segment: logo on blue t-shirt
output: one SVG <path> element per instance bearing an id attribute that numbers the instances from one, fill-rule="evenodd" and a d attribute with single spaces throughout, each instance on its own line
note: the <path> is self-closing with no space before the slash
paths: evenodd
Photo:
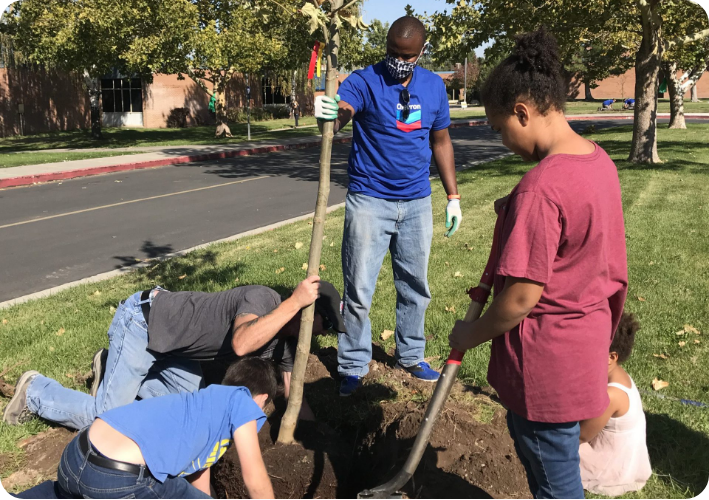
<path id="1" fill-rule="evenodd" d="M 405 119 L 403 118 L 404 112 L 403 114 L 404 106 L 400 102 L 397 106 L 396 116 L 397 120 L 396 123 L 398 129 L 407 132 L 412 132 L 410 131 L 421 129 L 421 121 L 422 113 L 420 104 L 409 104 L 409 116 Z"/>

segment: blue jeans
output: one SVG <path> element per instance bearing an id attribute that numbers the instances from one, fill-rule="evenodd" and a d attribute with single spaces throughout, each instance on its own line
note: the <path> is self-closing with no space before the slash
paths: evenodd
<path id="1" fill-rule="evenodd" d="M 57 477 L 59 498 L 173 498 L 180 499 L 207 498 L 211 497 L 193 486 L 183 477 L 169 477 L 162 483 L 156 480 L 143 465 L 138 475 L 128 472 L 119 471 L 98 466 L 88 461 L 88 456 L 97 453 L 93 446 L 86 456 L 82 453 L 78 443 L 78 434 L 67 446 L 62 455 L 58 469 Z"/>
<path id="2" fill-rule="evenodd" d="M 148 351 L 148 332 L 141 308 L 140 293 L 136 293 L 119 305 L 108 332 L 109 346 L 104 376 L 95 398 L 86 393 L 66 388 L 56 381 L 40 375 L 34 377 L 27 390 L 27 406 L 34 413 L 45 419 L 75 429 L 81 429 L 91 424 L 97 416 L 110 409 L 131 403 L 138 397 L 144 399 L 179 392 L 191 392 L 199 389 L 202 383 L 201 367 L 197 361 L 176 358 Z"/>
<path id="3" fill-rule="evenodd" d="M 534 498 L 585 498 L 580 473 L 579 441 L 580 431 L 579 422 L 557 423 L 546 423 L 530 421 L 508 410 L 507 417 L 508 428 L 514 441 L 516 451 L 526 471 L 529 486 Z"/>
<path id="4" fill-rule="evenodd" d="M 394 282 L 397 294 L 395 339 L 397 348 L 396 356 L 401 365 L 408 367 L 423 361 L 425 345 L 424 326 L 425 313 L 431 297 L 427 281 L 427 273 L 433 229 L 431 196 L 414 200 L 386 200 L 350 192 L 347 195 L 342 253 L 342 263 L 344 282 L 344 304 L 343 315 L 347 332 L 338 334 L 338 372 L 343 376 L 363 376 L 367 374 L 372 356 L 370 309 L 377 279 L 387 250 L 391 253 Z"/>

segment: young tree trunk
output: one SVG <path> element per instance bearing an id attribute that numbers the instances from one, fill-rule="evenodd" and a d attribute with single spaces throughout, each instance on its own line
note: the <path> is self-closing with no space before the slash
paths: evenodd
<path id="1" fill-rule="evenodd" d="M 215 111 L 217 126 L 215 133 L 215 137 L 220 137 L 223 135 L 226 137 L 233 137 L 227 123 L 227 114 L 226 93 L 227 79 L 218 79 L 215 84 L 215 90 L 214 92 L 216 96 Z"/>
<path id="2" fill-rule="evenodd" d="M 695 103 L 699 102 L 697 90 L 697 85 L 695 84 L 691 86 L 691 102 Z"/>
<path id="3" fill-rule="evenodd" d="M 684 114 L 683 91 L 679 80 L 677 76 L 677 62 L 667 62 L 664 66 L 666 72 L 669 80 L 668 88 L 670 100 L 670 121 L 668 129 L 686 129 L 685 119 Z"/>
<path id="4" fill-rule="evenodd" d="M 630 154 L 628 160 L 634 163 L 661 163 L 657 151 L 657 143 L 656 130 L 658 79 L 662 50 L 659 37 L 659 26 L 654 18 L 658 15 L 652 10 L 657 8 L 657 1 L 638 0 L 642 16 L 643 34 L 642 41 L 636 56 L 635 73 L 636 73 L 634 121 L 633 135 Z"/>
<path id="5" fill-rule="evenodd" d="M 84 70 L 84 80 L 90 100 L 90 111 L 91 131 L 93 139 L 102 139 L 102 119 L 100 103 L 101 92 L 99 79 L 91 77 L 88 70 Z"/>
<path id="6" fill-rule="evenodd" d="M 294 442 L 294 434 L 303 399 L 303 386 L 310 348 L 314 316 L 314 303 L 303 311 L 295 360 L 291 380 L 290 394 L 286 412 L 282 420 L 278 438 L 279 443 L 288 444 Z M 330 170 L 331 154 L 334 132 L 334 122 L 328 121 L 323 126 L 320 161 L 320 173 L 317 200 L 314 217 L 307 274 L 308 277 L 318 273 L 321 255 L 327 204 L 330 190 Z M 337 89 L 337 59 L 340 43 L 337 15 L 336 11 L 329 25 L 329 44 L 327 48 L 327 72 L 325 94 L 330 97 L 335 97 Z M 343 6 L 343 0 L 331 0 L 333 12 Z"/>

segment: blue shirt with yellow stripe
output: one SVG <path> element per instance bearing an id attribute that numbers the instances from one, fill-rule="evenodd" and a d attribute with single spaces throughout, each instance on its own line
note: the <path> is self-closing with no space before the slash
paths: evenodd
<path id="1" fill-rule="evenodd" d="M 259 431 L 267 418 L 261 408 L 254 402 L 248 389 L 243 387 L 212 385 L 204 389 L 190 393 L 175 394 L 144 400 L 110 410 L 99 417 L 115 429 L 136 442 L 141 450 L 147 466 L 154 477 L 161 482 L 171 476 L 189 475 L 212 466 L 228 449 L 235 430 L 247 423 L 255 420 Z"/>

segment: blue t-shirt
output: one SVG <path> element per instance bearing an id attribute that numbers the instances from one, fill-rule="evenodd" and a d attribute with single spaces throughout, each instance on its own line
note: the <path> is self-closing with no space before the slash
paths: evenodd
<path id="1" fill-rule="evenodd" d="M 429 132 L 447 128 L 450 124 L 448 98 L 443 80 L 432 72 L 417 66 L 407 87 L 410 95 L 408 119 L 404 119 L 402 112 L 405 103 L 400 94 L 405 87 L 391 76 L 387 70 L 384 61 L 351 74 L 341 85 L 338 92 L 342 100 L 351 105 L 356 113 L 353 119 L 353 140 L 349 160 L 349 190 L 382 199 L 419 199 L 430 195 L 429 169 L 432 153 L 429 144 Z"/>
<path id="2" fill-rule="evenodd" d="M 116 430 L 133 440 L 139 447 L 149 470 L 158 481 L 163 482 L 169 476 L 189 475 L 212 466 L 225 452 L 229 446 L 235 430 L 248 422 L 256 420 L 258 431 L 267 418 L 260 407 L 254 402 L 248 389 L 244 387 L 212 385 L 204 389 L 190 393 L 173 394 L 139 401 L 107 411 L 98 416 Z"/>
<path id="3" fill-rule="evenodd" d="M 635 103 L 635 99 L 632 99 L 630 98 L 625 100 L 625 104 L 630 105 L 631 105 Z"/>
<path id="4" fill-rule="evenodd" d="M 608 100 L 602 102 L 603 106 L 609 106 L 614 103 L 612 99 L 608 99 Z"/>

